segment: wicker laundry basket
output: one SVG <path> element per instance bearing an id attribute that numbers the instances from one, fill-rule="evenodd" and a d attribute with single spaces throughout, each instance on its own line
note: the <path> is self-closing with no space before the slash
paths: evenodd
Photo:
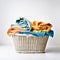
<path id="1" fill-rule="evenodd" d="M 16 52 L 23 53 L 44 53 L 45 51 L 45 49 L 48 39 L 49 36 L 45 36 L 40 38 L 41 37 L 37 37 L 32 35 L 18 34 L 16 34 L 12 36 L 13 38 L 14 45 L 16 50 Z"/>

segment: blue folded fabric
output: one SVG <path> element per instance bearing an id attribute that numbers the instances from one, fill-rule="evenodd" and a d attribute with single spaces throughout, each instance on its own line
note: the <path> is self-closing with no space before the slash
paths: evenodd
<path id="1" fill-rule="evenodd" d="M 47 35 L 48 36 L 49 36 L 53 37 L 54 35 L 54 31 L 52 30 L 48 32 L 35 32 L 29 31 L 23 32 L 19 32 L 19 34 L 31 34 L 38 37 L 43 37 Z"/>
<path id="2" fill-rule="evenodd" d="M 26 31 L 30 31 L 32 27 L 31 26 L 31 22 L 25 18 L 22 17 L 21 16 L 19 20 L 16 20 L 16 25 L 26 29 Z"/>
<path id="3" fill-rule="evenodd" d="M 15 26 L 23 28 L 27 31 L 30 31 L 32 27 L 31 25 L 32 25 L 30 21 L 25 18 L 21 17 L 19 18 L 21 19 L 16 20 L 16 23 L 15 24 L 11 24 L 11 27 Z"/>

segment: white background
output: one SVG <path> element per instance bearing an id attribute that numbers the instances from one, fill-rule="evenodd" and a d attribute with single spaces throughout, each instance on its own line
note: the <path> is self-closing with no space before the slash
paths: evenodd
<path id="1" fill-rule="evenodd" d="M 60 0 L 0 0 L 0 60 L 60 60 Z M 12 38 L 10 37 L 8 37 L 6 33 L 11 24 L 15 23 L 16 19 L 19 19 L 19 17 L 24 17 L 30 20 L 30 21 L 34 20 L 38 20 L 46 22 L 49 22 L 53 24 L 53 28 L 51 29 L 53 29 L 55 33 L 53 38 L 49 37 L 48 43 L 46 49 L 46 53 L 38 54 L 19 54 L 15 52 L 15 48 L 14 50 L 12 43 L 13 45 Z"/>
<path id="2" fill-rule="evenodd" d="M 49 22 L 53 24 L 53 28 L 51 29 L 53 29 L 55 33 L 53 38 L 50 37 L 48 41 L 48 46 L 55 45 L 53 46 L 60 45 L 60 35 L 59 37 L 60 31 L 60 0 L 0 0 L 0 44 L 2 45 L 6 45 L 4 44 L 9 45 L 11 45 L 11 38 L 7 36 L 6 32 L 7 32 L 8 29 L 12 23 L 15 23 L 16 19 L 19 19 L 19 17 L 24 17 L 30 20 L 30 21 L 34 20 L 38 20 L 46 22 Z"/>

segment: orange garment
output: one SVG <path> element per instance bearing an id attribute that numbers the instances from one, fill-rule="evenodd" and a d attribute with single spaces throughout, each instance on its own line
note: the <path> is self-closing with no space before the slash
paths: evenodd
<path id="1" fill-rule="evenodd" d="M 40 30 L 39 27 L 39 26 L 44 24 L 44 22 L 33 21 L 32 26 L 33 31 L 34 30 L 38 30 L 36 31 Z"/>
<path id="2" fill-rule="evenodd" d="M 25 29 L 20 27 L 13 27 L 9 28 L 7 32 L 8 36 L 10 36 L 19 32 L 24 31 L 25 31 Z"/>
<path id="3" fill-rule="evenodd" d="M 48 32 L 51 30 L 52 25 L 50 23 L 46 23 L 39 21 L 41 22 L 35 21 L 32 23 L 32 30 L 41 31 L 39 30 L 43 31 Z"/>

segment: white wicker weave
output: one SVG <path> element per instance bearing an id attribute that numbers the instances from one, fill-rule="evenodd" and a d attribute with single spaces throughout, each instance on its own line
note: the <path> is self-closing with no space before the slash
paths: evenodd
<path id="1" fill-rule="evenodd" d="M 12 36 L 13 38 L 14 43 L 16 50 L 16 52 L 23 53 L 41 53 L 45 52 L 45 48 L 47 43 L 48 37 L 49 36 L 40 37 L 42 38 L 31 35 L 26 35 L 22 34 L 24 35 L 20 34 L 19 35 L 17 34 L 16 34 Z"/>

